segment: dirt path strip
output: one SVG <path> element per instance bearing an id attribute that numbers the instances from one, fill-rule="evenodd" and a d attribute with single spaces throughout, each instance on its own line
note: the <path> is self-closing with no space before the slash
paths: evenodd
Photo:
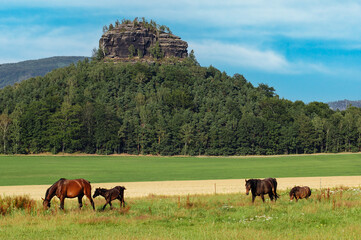
<path id="1" fill-rule="evenodd" d="M 152 194 L 157 195 L 177 195 L 200 194 L 227 193 L 245 193 L 244 179 L 232 179 L 228 180 L 208 180 L 186 181 L 169 181 L 147 182 L 132 182 L 110 183 L 92 183 L 93 193 L 95 188 L 100 187 L 107 188 L 111 188 L 117 185 L 125 186 L 127 189 L 125 193 L 126 198 L 144 197 Z M 278 189 L 283 190 L 289 189 L 296 185 L 304 186 L 308 186 L 312 189 L 327 188 L 331 188 L 340 186 L 353 187 L 361 187 L 361 176 L 338 176 L 336 177 L 315 177 L 293 178 L 278 178 Z M 0 186 L 0 196 L 29 195 L 31 198 L 39 200 L 45 195 L 46 189 L 51 185 L 27 185 L 23 186 Z"/>

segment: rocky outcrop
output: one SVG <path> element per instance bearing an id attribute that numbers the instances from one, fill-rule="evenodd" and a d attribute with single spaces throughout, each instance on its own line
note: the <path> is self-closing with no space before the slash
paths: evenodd
<path id="1" fill-rule="evenodd" d="M 99 41 L 99 48 L 103 50 L 105 57 L 112 58 L 129 58 L 129 56 L 154 57 L 154 53 L 158 50 L 162 57 L 169 57 L 173 56 L 175 57 L 184 58 L 188 56 L 187 50 L 188 44 L 179 37 L 169 33 L 152 28 L 141 23 L 133 24 L 135 23 L 122 23 L 103 34 Z"/>

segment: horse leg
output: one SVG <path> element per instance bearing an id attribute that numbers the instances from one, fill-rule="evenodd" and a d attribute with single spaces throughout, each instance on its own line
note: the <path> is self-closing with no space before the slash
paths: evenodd
<path id="1" fill-rule="evenodd" d="M 79 209 L 83 208 L 82 207 L 82 200 L 83 196 L 78 196 Z"/>
<path id="2" fill-rule="evenodd" d="M 255 199 L 256 196 L 254 195 L 252 195 L 252 203 L 254 203 Z"/>
<path id="3" fill-rule="evenodd" d="M 273 200 L 274 195 L 271 193 L 269 193 L 269 197 L 272 202 Z"/>
<path id="4" fill-rule="evenodd" d="M 63 210 L 64 210 L 64 203 L 65 197 L 62 196 L 58 199 L 60 199 L 60 209 Z"/>
<path id="5" fill-rule="evenodd" d="M 265 195 L 261 194 L 261 199 L 262 197 L 263 202 L 265 202 L 264 196 Z"/>
<path id="6" fill-rule="evenodd" d="M 122 194 L 121 199 L 121 201 L 124 209 L 125 205 L 124 194 Z"/>
<path id="7" fill-rule="evenodd" d="M 91 203 L 93 210 L 95 211 L 94 201 L 93 200 L 90 193 L 87 193 L 86 195 L 89 200 Z"/>
<path id="8" fill-rule="evenodd" d="M 120 208 L 124 207 L 122 208 L 124 208 L 125 206 L 124 199 L 123 198 L 119 196 L 117 199 L 120 201 Z"/>
<path id="9" fill-rule="evenodd" d="M 106 205 L 104 205 L 102 210 L 104 211 L 106 207 L 107 204 L 109 204 L 109 201 L 107 199 L 105 204 Z"/>
<path id="10" fill-rule="evenodd" d="M 83 196 L 86 195 L 90 202 L 94 211 L 95 211 L 94 201 L 93 200 L 91 196 L 91 187 L 89 183 L 89 186 L 84 188 L 83 195 Z"/>
<path id="11" fill-rule="evenodd" d="M 107 204 L 111 205 L 110 206 L 111 209 L 112 207 L 111 202 L 111 198 L 110 197 L 106 197 L 105 199 L 106 201 L 105 205 L 103 207 L 103 212 L 105 209 Z"/>
<path id="12" fill-rule="evenodd" d="M 276 191 L 277 191 L 277 183 L 275 179 L 274 186 L 274 192 L 275 200 L 276 202 L 278 197 L 279 199 L 279 197 Z"/>
<path id="13" fill-rule="evenodd" d="M 279 197 L 276 191 L 277 187 L 277 184 L 274 189 L 275 202 L 276 200 L 277 202 L 277 198 L 279 198 Z"/>
<path id="14" fill-rule="evenodd" d="M 111 209 L 113 209 L 111 202 L 112 201 L 109 202 L 110 208 Z"/>

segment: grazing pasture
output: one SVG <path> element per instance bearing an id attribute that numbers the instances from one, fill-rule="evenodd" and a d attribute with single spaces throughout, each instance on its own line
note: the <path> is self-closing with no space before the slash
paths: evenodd
<path id="1" fill-rule="evenodd" d="M 28 199 L 26 197 L 8 198 L 0 197 L 0 239 L 7 239 L 152 239 L 329 239 L 359 239 L 361 232 L 359 225 L 361 217 L 361 188 L 336 188 L 329 190 L 314 190 L 310 199 L 296 202 L 289 202 L 288 191 L 280 191 L 280 199 L 276 202 L 272 202 L 267 199 L 265 203 L 258 197 L 253 205 L 250 196 L 243 194 L 224 194 L 177 196 L 172 197 L 151 195 L 147 197 L 127 199 L 125 208 L 116 207 L 112 210 L 108 208 L 104 211 L 100 211 L 105 201 L 104 199 L 95 199 L 97 211 L 93 211 L 90 205 L 84 200 L 85 205 L 82 210 L 78 210 L 77 202 L 70 202 L 65 211 L 59 211 L 59 200 L 55 202 L 49 210 L 44 211 L 41 202 Z"/>
<path id="2" fill-rule="evenodd" d="M 246 178 L 283 177 L 341 176 L 355 176 L 360 175 L 361 163 L 361 153 L 348 154 L 305 155 L 287 156 L 253 157 L 169 157 L 147 156 L 4 156 L 0 156 L 0 186 L 29 185 L 51 184 L 63 177 L 68 179 L 85 178 L 92 183 L 121 182 L 155 181 L 178 180 L 234 179 Z"/>

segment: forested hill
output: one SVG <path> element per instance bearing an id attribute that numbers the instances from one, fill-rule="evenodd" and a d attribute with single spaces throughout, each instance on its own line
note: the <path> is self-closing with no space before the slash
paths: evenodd
<path id="1" fill-rule="evenodd" d="M 47 73 L 54 69 L 63 67 L 67 66 L 72 63 L 75 63 L 80 60 L 84 60 L 85 57 L 67 57 L 55 57 L 45 58 L 37 60 L 31 60 L 14 63 L 0 64 L 0 88 L 13 84 L 29 78 L 39 76 L 43 76 Z"/>
<path id="2" fill-rule="evenodd" d="M 234 155 L 247 154 L 270 154 L 360 151 L 361 121 L 361 108 L 350 108 L 342 112 L 335 112 L 329 108 L 327 104 L 316 102 L 305 104 L 299 101 L 293 102 L 279 98 L 271 87 L 263 84 L 255 87 L 241 75 L 237 74 L 232 77 L 212 67 L 200 67 L 191 57 L 171 64 L 123 63 L 107 63 L 87 60 L 53 71 L 42 77 L 32 78 L 0 90 L 0 134 L 1 152 L 11 153 L 66 152 L 151 154 L 173 155 L 178 154 Z"/>

